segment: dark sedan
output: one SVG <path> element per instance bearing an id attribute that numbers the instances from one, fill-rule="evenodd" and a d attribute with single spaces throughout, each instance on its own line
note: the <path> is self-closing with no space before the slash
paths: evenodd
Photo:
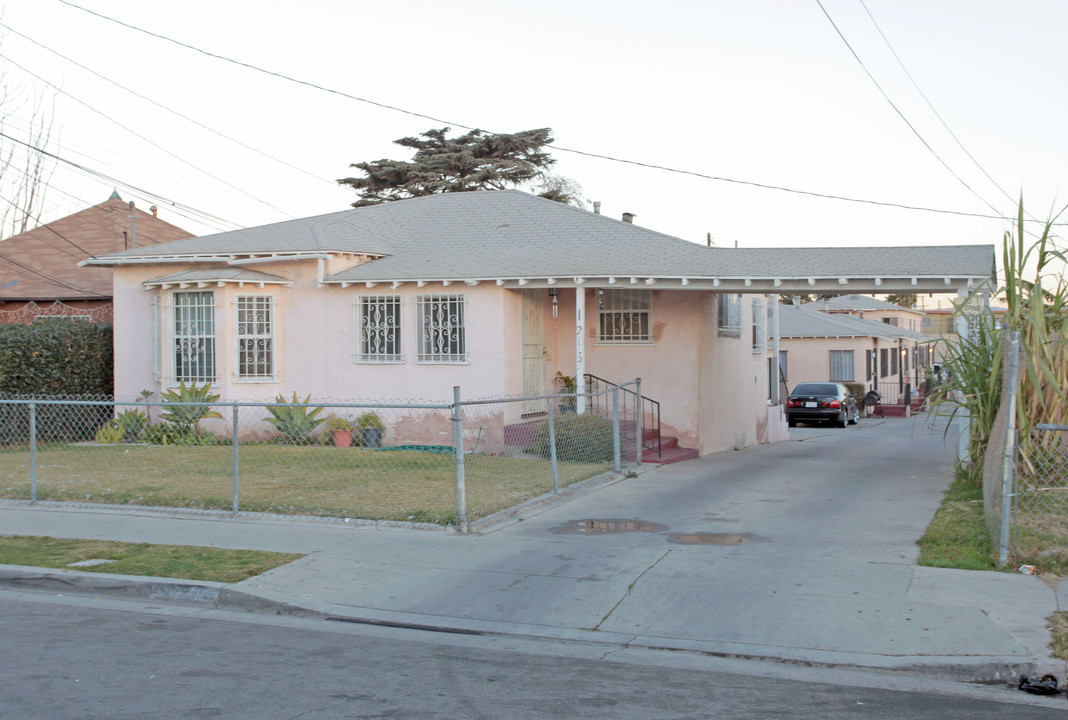
<path id="1" fill-rule="evenodd" d="M 859 423 L 860 411 L 854 395 L 841 383 L 823 382 L 799 383 L 789 395 L 787 406 L 787 416 L 789 427 L 795 427 L 798 422 L 831 422 L 843 428 L 848 424 Z"/>

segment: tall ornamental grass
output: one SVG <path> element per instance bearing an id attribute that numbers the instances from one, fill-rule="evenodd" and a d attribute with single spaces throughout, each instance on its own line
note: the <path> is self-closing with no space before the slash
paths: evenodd
<path id="1" fill-rule="evenodd" d="M 1056 245 L 1052 231 L 1058 214 L 1044 223 L 1041 235 L 1029 242 L 1025 228 L 1023 200 L 1018 206 L 1015 231 L 1006 231 L 1003 238 L 1002 259 L 1004 282 L 994 295 L 1007 309 L 1002 328 L 996 328 L 991 317 L 981 318 L 974 339 L 962 338 L 944 347 L 949 375 L 935 404 L 950 421 L 964 411 L 972 421 L 968 456 L 973 481 L 979 484 L 984 453 L 1001 400 L 1001 386 L 1006 330 L 1019 332 L 1023 350 L 1016 420 L 1020 441 L 1020 461 L 1029 466 L 1033 451 L 1031 430 L 1036 423 L 1064 424 L 1068 417 L 1068 338 L 1068 287 L 1064 275 L 1066 256 Z M 1033 272 L 1033 280 L 1025 279 L 1028 272 Z"/>

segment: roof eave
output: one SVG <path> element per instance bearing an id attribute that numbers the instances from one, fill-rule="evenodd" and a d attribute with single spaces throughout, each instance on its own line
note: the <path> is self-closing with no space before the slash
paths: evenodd
<path id="1" fill-rule="evenodd" d="M 382 284 L 398 287 L 403 284 L 463 284 L 474 285 L 489 283 L 510 289 L 527 288 L 535 289 L 553 287 L 655 287 L 662 289 L 706 290 L 758 294 L 821 294 L 855 292 L 934 292 L 943 293 L 972 288 L 989 279 L 984 276 L 966 275 L 946 276 L 860 277 L 681 276 L 677 275 L 569 275 L 555 276 L 448 277 L 368 276 L 355 278 L 334 276 L 323 278 L 323 284 L 344 286 L 363 285 L 370 287 Z"/>

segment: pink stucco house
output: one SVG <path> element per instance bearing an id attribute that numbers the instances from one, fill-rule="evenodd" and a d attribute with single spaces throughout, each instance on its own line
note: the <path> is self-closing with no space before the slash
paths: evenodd
<path id="1" fill-rule="evenodd" d="M 988 278 L 993 270 L 993 246 L 832 249 L 726 249 L 706 247 L 577 208 L 512 190 L 434 195 L 98 256 L 86 263 L 114 268 L 116 396 L 132 397 L 143 389 L 161 390 L 185 381 L 211 382 L 224 399 L 272 400 L 277 394 L 364 400 L 417 399 L 448 402 L 456 385 L 467 398 L 552 393 L 556 372 L 582 377 L 587 372 L 617 383 L 641 377 L 643 394 L 660 402 L 663 431 L 701 454 L 789 437 L 781 405 L 768 400 L 777 340 L 769 341 L 768 298 L 791 292 L 953 291 Z"/>
<path id="2" fill-rule="evenodd" d="M 877 390 L 886 404 L 902 403 L 906 389 L 911 389 L 915 396 L 924 379 L 923 368 L 931 366 L 933 355 L 930 338 L 920 332 L 886 320 L 896 318 L 894 306 L 878 308 L 877 320 L 842 312 L 828 312 L 826 307 L 835 303 L 836 298 L 827 302 L 819 301 L 796 306 L 782 306 L 779 311 L 780 364 L 786 385 L 791 388 L 800 382 L 825 381 L 863 384 L 866 390 Z M 872 298 L 861 298 L 847 302 L 874 307 L 891 304 Z M 904 308 L 897 308 L 903 313 L 915 312 Z"/>

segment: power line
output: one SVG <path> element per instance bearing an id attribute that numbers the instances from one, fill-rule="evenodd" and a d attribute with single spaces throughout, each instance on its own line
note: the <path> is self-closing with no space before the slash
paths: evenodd
<path id="1" fill-rule="evenodd" d="M 901 119 L 909 128 L 917 138 L 948 172 L 970 192 L 994 212 L 998 212 L 996 207 L 990 203 L 964 181 L 941 157 L 922 136 L 893 101 L 868 69 L 855 50 L 846 38 L 823 5 L 821 0 L 814 0 L 833 28 L 867 76 Z"/>
<path id="2" fill-rule="evenodd" d="M 884 32 L 863 0 L 858 0 L 889 50 L 902 70 L 908 78 L 916 91 L 946 131 L 964 153 L 991 183 L 1010 201 L 1017 202 L 986 170 L 968 150 L 952 130 L 927 97 L 894 49 Z"/>
<path id="3" fill-rule="evenodd" d="M 35 78 L 51 87 L 57 92 L 65 95 L 95 113 L 182 163 L 216 181 L 292 219 L 293 216 L 263 200 L 232 184 L 194 165 L 187 160 L 156 143 L 87 103 L 74 96 L 56 85 L 29 70 L 1 52 L 0 57 Z"/>
<path id="4" fill-rule="evenodd" d="M 234 228 L 240 228 L 240 225 L 211 214 L 190 207 L 145 189 L 120 180 L 101 172 L 96 171 L 51 152 L 34 146 L 0 131 L 0 137 L 27 147 L 72 167 L 93 177 L 105 180 L 110 184 L 125 187 L 140 193 L 160 204 L 167 205 L 204 218 L 209 218 L 217 223 Z"/>
<path id="5" fill-rule="evenodd" d="M 557 146 L 553 146 L 554 150 L 572 154 L 711 180 L 812 197 L 885 207 L 983 219 L 1012 220 L 1012 218 L 999 214 L 991 215 L 864 199 L 796 189 L 764 183 L 734 179 L 621 158 Z M 153 32 L 81 6 L 67 0 L 57 0 L 61 3 L 110 22 L 212 58 L 296 84 L 384 109 L 466 130 L 476 130 L 473 126 L 455 122 L 379 102 L 320 85 L 205 50 L 161 34 Z M 984 200 L 985 204 L 997 213 L 997 209 Z"/>
<path id="6" fill-rule="evenodd" d="M 0 26 L 51 53 L 111 84 L 143 100 L 203 129 L 260 155 L 315 179 L 336 187 L 335 181 L 323 178 L 227 135 L 158 102 L 99 73 L 69 57 L 45 45 L 0 21 Z"/>

